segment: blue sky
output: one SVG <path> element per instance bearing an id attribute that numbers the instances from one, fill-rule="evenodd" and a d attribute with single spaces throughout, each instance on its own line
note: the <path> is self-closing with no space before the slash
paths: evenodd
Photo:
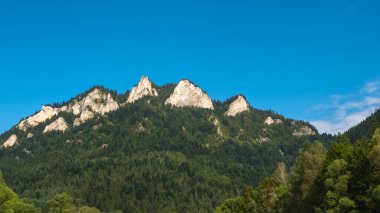
<path id="1" fill-rule="evenodd" d="M 380 12 L 380 2 L 376 0 L 364 0 L 274 1 L 233 0 L 149 1 L 94 1 L 14 0 L 0 2 L 0 132 L 7 130 L 22 118 L 38 110 L 44 104 L 67 100 L 95 85 L 102 85 L 122 93 L 136 84 L 141 75 L 146 75 L 159 85 L 187 78 L 198 84 L 214 99 L 224 100 L 238 93 L 244 93 L 254 108 L 271 109 L 288 117 L 310 121 L 322 131 L 333 132 L 342 131 L 360 121 L 380 105 Z"/>

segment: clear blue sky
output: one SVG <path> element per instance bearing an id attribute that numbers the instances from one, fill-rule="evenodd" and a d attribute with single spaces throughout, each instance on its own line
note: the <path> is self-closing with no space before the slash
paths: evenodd
<path id="1" fill-rule="evenodd" d="M 7 130 L 22 118 L 40 109 L 41 105 L 65 100 L 95 85 L 102 85 L 122 93 L 137 83 L 141 75 L 147 75 L 158 85 L 189 78 L 200 86 L 214 99 L 223 100 L 238 93 L 244 93 L 254 108 L 272 109 L 288 117 L 314 122 L 322 132 L 329 128 L 337 128 L 333 132 L 347 128 L 349 124 L 357 122 L 380 105 L 379 85 L 380 71 L 380 0 L 339 0 L 297 1 L 269 0 L 261 1 L 247 0 L 135 1 L 27 0 L 0 1 L 0 132 Z M 345 121 L 348 117 L 354 121 Z"/>

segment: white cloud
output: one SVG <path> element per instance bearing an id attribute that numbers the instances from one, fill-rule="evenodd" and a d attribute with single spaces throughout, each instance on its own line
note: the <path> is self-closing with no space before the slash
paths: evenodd
<path id="1" fill-rule="evenodd" d="M 368 83 L 364 85 L 362 89 L 356 93 L 348 95 L 336 95 L 330 96 L 330 100 L 328 104 L 317 104 L 312 110 L 321 112 L 325 114 L 324 119 L 317 119 L 310 121 L 320 132 L 324 132 L 334 134 L 348 130 L 351 127 L 356 125 L 362 121 L 377 109 L 380 105 L 380 95 L 379 91 L 380 87 L 380 80 Z"/>
<path id="2" fill-rule="evenodd" d="M 370 82 L 365 85 L 364 88 L 365 91 L 371 94 L 372 93 L 379 91 L 380 87 L 380 80 L 372 82 Z"/>

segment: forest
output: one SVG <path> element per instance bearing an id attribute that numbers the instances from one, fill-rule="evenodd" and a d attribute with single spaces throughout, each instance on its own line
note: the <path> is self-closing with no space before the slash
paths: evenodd
<path id="1" fill-rule="evenodd" d="M 241 196 L 225 200 L 215 211 L 215 213 L 226 212 L 324 212 L 332 213 L 339 212 L 380 212 L 380 129 L 377 129 L 370 139 L 363 138 L 353 144 L 349 139 L 347 135 L 338 135 L 331 147 L 327 149 L 318 141 L 308 145 L 301 149 L 295 163 L 290 170 L 287 170 L 286 164 L 282 162 L 278 163 L 276 170 L 272 175 L 267 177 L 256 187 L 248 186 Z"/>

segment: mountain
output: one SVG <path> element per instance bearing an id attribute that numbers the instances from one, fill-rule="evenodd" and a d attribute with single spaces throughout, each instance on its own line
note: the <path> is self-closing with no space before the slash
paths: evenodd
<path id="1" fill-rule="evenodd" d="M 361 122 L 355 126 L 346 131 L 345 134 L 349 137 L 351 141 L 356 141 L 362 138 L 370 138 L 374 132 L 376 128 L 380 127 L 380 108 L 373 113 Z"/>
<path id="2" fill-rule="evenodd" d="M 130 91 L 120 94 L 103 87 L 97 86 L 63 103 L 43 106 L 41 110 L 26 118 L 0 136 L 3 143 L 0 149 L 0 168 L 8 184 L 19 194 L 32 202 L 44 212 L 50 210 L 47 201 L 62 193 L 68 193 L 80 204 L 96 207 L 104 211 L 143 212 L 211 212 L 226 198 L 239 195 L 247 186 L 257 184 L 275 170 L 278 162 L 283 162 L 291 166 L 300 149 L 305 145 L 317 140 L 327 143 L 332 140 L 331 136 L 318 134 L 317 130 L 308 123 L 287 118 L 271 111 L 257 109 L 251 106 L 243 95 L 236 95 L 223 102 L 211 99 L 200 87 L 185 78 L 176 84 L 157 86 L 146 77 L 142 77 L 139 83 Z"/>

